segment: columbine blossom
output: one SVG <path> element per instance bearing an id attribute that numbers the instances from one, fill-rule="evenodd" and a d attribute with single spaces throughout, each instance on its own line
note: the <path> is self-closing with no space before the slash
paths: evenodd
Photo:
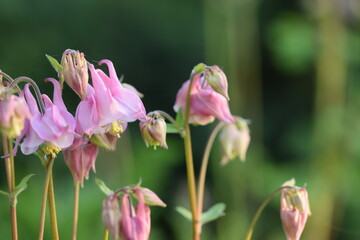
<path id="1" fill-rule="evenodd" d="M 228 123 L 232 123 L 234 119 L 230 111 L 227 99 L 219 93 L 215 92 L 201 74 L 197 74 L 194 76 L 192 88 L 190 94 L 190 110 L 189 123 L 204 125 L 213 122 L 215 118 L 216 118 L 223 122 Z M 184 83 L 179 91 L 178 91 L 175 104 L 173 109 L 177 112 L 181 109 L 185 111 L 187 95 L 190 83 L 190 79 Z"/>
<path id="2" fill-rule="evenodd" d="M 108 60 L 103 60 L 99 62 L 100 65 L 104 63 L 108 66 L 109 72 L 109 77 L 101 69 L 95 69 L 94 65 L 90 64 L 89 67 L 92 79 L 92 86 L 88 85 L 86 98 L 82 100 L 77 109 L 76 118 L 80 128 L 83 133 L 90 135 L 94 133 L 97 134 L 107 132 L 117 135 L 123 131 L 122 124 L 126 122 L 132 122 L 136 120 L 145 121 L 147 120 L 145 108 L 141 100 L 135 91 L 129 88 L 123 87 L 117 76 L 112 62 Z"/>
<path id="3" fill-rule="evenodd" d="M 26 136 L 21 146 L 21 149 L 24 154 L 30 154 L 36 151 L 39 146 L 43 143 L 45 143 L 48 150 L 52 146 L 59 149 L 68 148 L 72 143 L 74 138 L 75 122 L 74 118 L 67 110 L 61 96 L 59 83 L 54 79 L 46 79 L 54 85 L 53 103 L 47 95 L 42 95 L 45 105 L 45 110 L 43 115 L 41 114 L 34 98 L 29 89 L 29 85 L 26 85 L 24 91 L 28 107 L 32 116 L 31 120 L 26 125 L 26 126 L 18 140 L 19 141 L 24 135 Z"/>

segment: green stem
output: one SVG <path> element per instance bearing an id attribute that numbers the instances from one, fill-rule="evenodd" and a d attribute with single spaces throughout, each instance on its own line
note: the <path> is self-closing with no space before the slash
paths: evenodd
<path id="1" fill-rule="evenodd" d="M 291 186 L 283 186 L 277 189 L 266 198 L 259 207 L 256 212 L 252 220 L 246 235 L 245 240 L 251 240 L 253 230 L 257 221 L 263 210 L 271 199 L 279 192 L 285 189 L 289 189 L 294 188 Z"/>
<path id="2" fill-rule="evenodd" d="M 55 240 L 59 240 L 58 226 L 57 222 L 56 209 L 55 198 L 54 191 L 53 178 L 53 174 L 51 174 L 49 183 L 48 192 L 48 200 L 50 216 L 51 229 L 52 235 L 52 239 Z"/>
<path id="3" fill-rule="evenodd" d="M 73 218 L 72 235 L 72 240 L 76 240 L 77 227 L 78 221 L 78 215 L 79 199 L 79 195 L 80 185 L 79 181 L 75 181 L 74 184 L 74 203 Z"/>
<path id="4" fill-rule="evenodd" d="M 108 240 L 109 231 L 105 228 L 104 230 L 103 239 L 104 240 Z"/>
<path id="5" fill-rule="evenodd" d="M 189 123 L 190 107 L 190 96 L 194 78 L 197 74 L 192 74 L 191 77 L 188 91 L 187 95 L 185 111 L 184 118 L 184 144 L 186 161 L 187 173 L 188 186 L 189 194 L 190 204 L 192 215 L 192 220 L 193 240 L 200 240 L 200 228 L 198 228 L 199 219 L 197 212 L 196 191 L 195 178 L 193 162 L 192 147 L 191 140 L 191 136 Z"/>
<path id="6" fill-rule="evenodd" d="M 46 172 L 45 177 L 44 188 L 42 198 L 41 212 L 40 219 L 39 236 L 38 240 L 42 240 L 44 235 L 45 218 L 46 208 L 47 195 L 49 187 L 49 185 L 52 173 L 52 169 L 54 162 L 54 158 L 52 157 L 50 157 L 46 166 Z"/>
<path id="7" fill-rule="evenodd" d="M 13 191 L 15 187 L 15 183 L 14 166 L 13 145 L 11 139 L 8 140 L 5 135 L 2 135 L 2 140 L 4 155 L 10 155 L 10 158 L 4 158 L 6 171 L 8 185 L 9 195 L 11 196 Z M 16 203 L 16 196 L 10 198 L 10 214 L 11 222 L 12 240 L 17 240 L 18 238 L 17 222 Z"/>
<path id="8" fill-rule="evenodd" d="M 198 183 L 198 199 L 197 197 L 198 203 L 197 202 L 198 212 L 198 216 L 200 220 L 201 218 L 203 207 L 204 192 L 206 175 L 207 168 L 210 154 L 216 136 L 222 127 L 223 127 L 224 123 L 220 122 L 219 122 L 213 130 L 209 138 L 203 155 L 201 168 Z M 200 227 L 201 229 L 201 224 Z"/>

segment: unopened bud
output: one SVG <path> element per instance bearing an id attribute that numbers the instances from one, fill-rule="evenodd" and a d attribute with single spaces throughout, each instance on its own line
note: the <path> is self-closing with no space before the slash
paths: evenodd
<path id="1" fill-rule="evenodd" d="M 88 73 L 87 61 L 86 60 L 83 53 L 81 53 L 78 51 L 68 49 L 64 52 L 62 57 L 61 64 L 63 68 L 63 74 L 65 82 L 77 93 L 80 98 L 84 99 L 86 96 L 86 92 L 89 78 Z"/>
<path id="2" fill-rule="evenodd" d="M 150 146 L 154 146 L 154 150 L 158 146 L 160 146 L 166 149 L 168 148 L 167 144 L 166 143 L 166 123 L 164 119 L 160 114 L 155 112 L 152 112 L 147 115 L 149 119 L 145 122 L 140 122 L 140 128 L 142 135 L 144 141 L 147 147 Z"/>
<path id="3" fill-rule="evenodd" d="M 228 100 L 230 100 L 228 94 L 228 83 L 227 78 L 225 74 L 217 65 L 212 65 L 214 66 L 207 67 L 204 72 L 205 76 L 205 79 L 209 84 L 214 91 L 222 95 Z"/>
<path id="4" fill-rule="evenodd" d="M 118 199 L 119 198 L 115 195 L 111 195 L 103 200 L 102 207 L 102 219 L 106 229 L 108 230 L 113 239 L 117 239 L 119 236 L 121 214 Z"/>

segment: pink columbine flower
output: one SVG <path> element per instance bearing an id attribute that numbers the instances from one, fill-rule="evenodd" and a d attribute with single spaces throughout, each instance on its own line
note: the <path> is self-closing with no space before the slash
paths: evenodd
<path id="1" fill-rule="evenodd" d="M 95 162 L 98 152 L 98 146 L 92 143 L 88 138 L 83 137 L 79 137 L 75 138 L 71 146 L 63 151 L 65 161 L 71 172 L 74 178 L 74 181 L 80 182 L 82 186 L 83 184 L 84 178 L 88 179 L 90 168 L 95 172 Z"/>
<path id="2" fill-rule="evenodd" d="M 21 135 L 17 140 L 18 143 L 22 137 L 26 136 L 21 146 L 22 152 L 27 155 L 35 152 L 42 143 L 46 143 L 46 149 L 50 150 L 52 146 L 59 149 L 63 149 L 69 147 L 72 143 L 74 139 L 75 121 L 74 117 L 68 112 L 61 96 L 59 82 L 50 78 L 45 80 L 51 82 L 54 86 L 53 103 L 47 95 L 42 95 L 45 105 L 45 111 L 43 115 L 40 112 L 35 99 L 29 89 L 29 85 L 26 85 L 24 91 L 28 107 L 32 116 L 32 118 L 27 124 Z"/>
<path id="3" fill-rule="evenodd" d="M 129 201 L 130 196 L 126 193 L 122 198 L 121 217 L 120 224 L 120 235 L 122 240 L 148 240 L 149 238 L 151 225 L 150 212 L 150 208 L 145 203 L 144 197 L 141 191 L 134 190 L 138 196 L 139 200 L 135 212 Z"/>
<path id="4" fill-rule="evenodd" d="M 123 87 L 118 78 L 113 65 L 111 61 L 107 60 L 103 60 L 99 62 L 100 65 L 104 63 L 108 66 L 109 72 L 109 77 L 102 70 L 96 69 L 91 63 L 89 67 L 92 79 L 93 88 L 88 84 L 87 96 L 78 106 L 76 115 L 77 121 L 82 132 L 89 135 L 107 132 L 117 135 L 123 131 L 122 123 L 127 122 L 132 122 L 136 120 L 145 121 L 147 120 L 145 108 L 141 100 L 135 91 L 129 88 Z"/>
<path id="5" fill-rule="evenodd" d="M 288 240 L 299 240 L 302 233 L 304 229 L 307 219 L 310 214 L 310 210 L 308 196 L 306 189 L 297 187 L 294 186 L 294 189 L 287 190 L 283 190 L 281 194 L 281 208 L 280 213 L 283 226 L 285 232 Z"/>
<path id="6" fill-rule="evenodd" d="M 223 122 L 228 123 L 232 123 L 234 119 L 230 111 L 227 99 L 223 96 L 213 90 L 202 74 L 196 73 L 194 77 L 193 83 L 190 95 L 190 110 L 189 123 L 204 125 L 213 122 L 215 118 L 216 118 Z M 181 109 L 185 111 L 187 95 L 190 83 L 190 79 L 184 83 L 179 91 L 178 91 L 175 104 L 173 109 L 177 112 Z"/>
<path id="7" fill-rule="evenodd" d="M 2 97 L 0 95 L 0 129 L 3 134 L 12 139 L 18 137 L 21 133 L 25 126 L 25 120 L 31 118 L 29 110 L 23 98 L 15 95 L 11 95 L 1 101 Z M 4 91 L 3 95 L 7 94 Z"/>

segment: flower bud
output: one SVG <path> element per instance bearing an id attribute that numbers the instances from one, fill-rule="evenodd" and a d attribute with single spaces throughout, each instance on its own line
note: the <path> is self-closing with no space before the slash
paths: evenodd
<path id="1" fill-rule="evenodd" d="M 25 123 L 25 119 L 30 119 L 31 117 L 29 110 L 24 99 L 19 97 L 15 95 L 11 95 L 8 97 L 4 96 L 7 95 L 5 89 L 3 93 L 0 97 L 0 129 L 3 134 L 12 139 L 18 137 L 23 129 Z"/>
<path id="2" fill-rule="evenodd" d="M 143 194 L 144 198 L 145 204 L 151 206 L 157 206 L 166 207 L 166 204 L 152 191 L 150 189 L 138 186 L 135 187 L 136 190 L 138 190 L 134 192 L 136 193 L 133 195 L 137 200 L 139 200 L 139 196 L 136 192 L 140 192 Z"/>
<path id="3" fill-rule="evenodd" d="M 223 96 L 228 100 L 230 100 L 228 94 L 228 82 L 225 73 L 216 65 L 212 65 L 214 66 L 208 67 L 206 68 L 204 72 L 205 76 L 205 79 L 209 84 L 214 91 L 222 95 Z"/>
<path id="4" fill-rule="evenodd" d="M 223 155 L 221 163 L 223 165 L 227 164 L 229 160 L 236 158 L 234 157 L 239 157 L 241 161 L 245 161 L 246 155 L 247 150 L 250 142 L 250 133 L 247 121 L 239 117 L 236 117 L 235 123 L 225 125 L 220 135 L 220 141 L 223 151 Z"/>
<path id="5" fill-rule="evenodd" d="M 103 200 L 102 207 L 102 219 L 106 229 L 108 230 L 113 239 L 117 239 L 119 237 L 120 223 L 121 214 L 118 200 L 118 196 L 114 195 L 111 195 Z"/>
<path id="6" fill-rule="evenodd" d="M 152 112 L 147 115 L 148 119 L 147 121 L 141 122 L 140 123 L 140 129 L 142 134 L 143 140 L 144 140 L 147 147 L 150 146 L 154 146 L 154 150 L 158 146 L 160 146 L 166 149 L 168 148 L 167 144 L 166 143 L 166 123 L 164 119 L 160 114 L 155 112 Z"/>
<path id="7" fill-rule="evenodd" d="M 283 226 L 285 232 L 288 240 L 299 240 L 302 233 L 304 229 L 307 219 L 308 215 L 310 215 L 310 210 L 307 191 L 303 188 L 295 187 L 293 189 L 287 190 L 283 190 L 281 194 L 281 208 L 280 213 Z"/>
<path id="8" fill-rule="evenodd" d="M 86 96 L 86 92 L 89 78 L 88 73 L 88 69 L 87 62 L 83 54 L 78 51 L 68 49 L 64 52 L 62 57 L 61 64 L 63 68 L 63 72 L 62 73 L 64 77 L 65 82 L 70 86 L 81 99 L 84 99 Z"/>

